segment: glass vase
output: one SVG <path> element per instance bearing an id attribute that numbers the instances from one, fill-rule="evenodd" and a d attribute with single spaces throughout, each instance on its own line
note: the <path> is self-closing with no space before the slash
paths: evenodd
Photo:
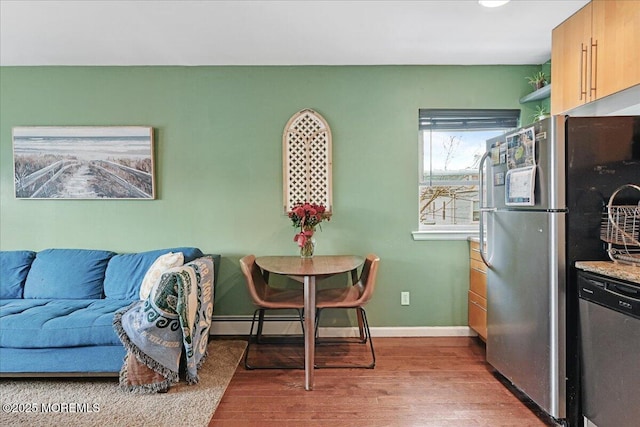
<path id="1" fill-rule="evenodd" d="M 312 258 L 314 254 L 315 244 L 315 239 L 311 238 L 306 241 L 304 245 L 300 247 L 300 253 L 301 257 L 305 259 Z"/>
<path id="2" fill-rule="evenodd" d="M 315 244 L 315 238 L 312 237 L 315 230 L 312 228 L 305 228 L 305 233 L 310 233 L 304 244 L 300 248 L 300 252 L 301 258 L 305 259 L 312 258 L 314 254 Z"/>

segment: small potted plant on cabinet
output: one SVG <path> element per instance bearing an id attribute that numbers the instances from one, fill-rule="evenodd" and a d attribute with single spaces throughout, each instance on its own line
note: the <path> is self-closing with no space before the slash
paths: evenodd
<path id="1" fill-rule="evenodd" d="M 539 71 L 531 76 L 525 78 L 527 79 L 529 84 L 531 84 L 534 88 L 534 90 L 537 90 L 541 88 L 547 84 L 546 75 L 543 71 Z"/>

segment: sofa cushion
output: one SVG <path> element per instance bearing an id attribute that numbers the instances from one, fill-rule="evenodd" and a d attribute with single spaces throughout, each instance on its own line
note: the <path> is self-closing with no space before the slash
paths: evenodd
<path id="1" fill-rule="evenodd" d="M 104 285 L 105 298 L 110 298 L 132 300 L 140 298 L 140 288 L 145 275 L 151 266 L 159 256 L 172 252 L 176 253 L 181 252 L 184 256 L 184 263 L 189 262 L 203 255 L 201 251 L 197 248 L 189 247 L 181 247 L 177 248 L 170 248 L 138 253 L 126 254 L 120 254 L 111 258 L 107 267 Z"/>
<path id="2" fill-rule="evenodd" d="M 34 251 L 0 251 L 0 299 L 22 298 L 24 285 L 30 267 L 36 255 Z"/>
<path id="3" fill-rule="evenodd" d="M 120 341 L 112 326 L 114 313 L 120 309 L 129 305 L 132 301 L 118 300 L 87 300 L 24 299 L 20 300 L 6 300 L 0 301 L 0 348 L 38 348 L 92 346 L 97 345 L 120 345 Z"/>
<path id="4" fill-rule="evenodd" d="M 37 253 L 27 276 L 24 291 L 24 298 L 93 299 L 100 299 L 103 294 L 103 284 L 108 260 L 116 254 L 111 251 L 79 249 L 47 249 Z"/>

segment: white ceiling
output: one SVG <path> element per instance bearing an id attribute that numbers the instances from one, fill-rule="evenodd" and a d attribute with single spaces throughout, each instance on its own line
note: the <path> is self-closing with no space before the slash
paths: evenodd
<path id="1" fill-rule="evenodd" d="M 589 0 L 513 0 L 503 7 L 491 9 L 480 6 L 476 0 L 422 1 L 316 1 L 312 0 L 286 1 L 201 1 L 104 0 L 66 1 L 0 0 L 0 66 L 51 65 L 375 65 L 398 64 L 542 64 L 550 58 L 551 30 L 584 5 Z"/>

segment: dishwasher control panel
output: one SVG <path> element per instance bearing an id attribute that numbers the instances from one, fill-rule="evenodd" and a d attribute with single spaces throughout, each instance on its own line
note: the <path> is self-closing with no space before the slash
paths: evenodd
<path id="1" fill-rule="evenodd" d="M 611 278 L 604 276 L 581 271 L 578 275 L 578 290 L 580 298 L 608 308 L 631 316 L 640 319 L 640 285 L 633 283 Z"/>

